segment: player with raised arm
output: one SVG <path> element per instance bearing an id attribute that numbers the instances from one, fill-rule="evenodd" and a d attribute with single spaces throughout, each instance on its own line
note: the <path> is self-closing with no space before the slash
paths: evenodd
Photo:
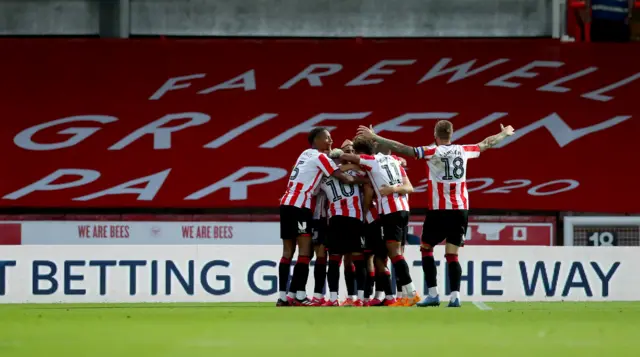
<path id="1" fill-rule="evenodd" d="M 466 184 L 467 163 L 468 159 L 479 157 L 480 153 L 494 146 L 515 132 L 511 126 L 501 126 L 501 132 L 486 139 L 476 145 L 452 145 L 453 127 L 451 122 L 443 120 L 436 123 L 434 133 L 436 145 L 413 147 L 377 135 L 369 128 L 362 126 L 358 129 L 358 134 L 388 146 L 395 152 L 427 161 L 428 189 L 427 193 L 429 210 L 425 218 L 421 242 L 422 266 L 428 288 L 428 296 L 417 306 L 439 306 L 440 300 L 437 285 L 437 270 L 433 254 L 433 247 L 446 240 L 445 256 L 451 289 L 449 307 L 460 307 L 460 284 L 462 271 L 458 258 L 459 248 L 463 246 L 468 224 L 469 199 Z"/>
<path id="2" fill-rule="evenodd" d="M 340 157 L 345 160 L 359 165 L 366 170 L 371 181 L 377 198 L 377 206 L 381 214 L 380 218 L 386 247 L 388 255 L 392 262 L 400 283 L 400 287 L 404 297 L 392 306 L 413 306 L 420 300 L 410 275 L 409 267 L 402 254 L 402 242 L 406 241 L 406 237 L 408 233 L 409 213 L 408 193 L 413 192 L 413 188 L 403 168 L 398 160 L 392 156 L 379 153 L 375 155 L 356 155 L 344 154 Z M 357 142 L 363 138 L 355 138 Z"/>
<path id="3" fill-rule="evenodd" d="M 311 306 L 311 302 L 306 298 L 306 285 L 309 273 L 309 265 L 312 253 L 312 197 L 323 176 L 331 176 L 346 184 L 356 184 L 368 182 L 366 180 L 346 174 L 339 170 L 337 165 L 324 153 L 331 150 L 332 140 L 329 132 L 325 128 L 317 127 L 310 131 L 308 138 L 311 148 L 304 151 L 298 158 L 290 176 L 286 190 L 280 201 L 280 230 L 283 243 L 283 252 L 279 267 L 279 297 L 276 306 Z M 287 283 L 289 275 L 291 260 L 298 245 L 298 258 L 294 269 L 290 287 L 287 294 Z"/>

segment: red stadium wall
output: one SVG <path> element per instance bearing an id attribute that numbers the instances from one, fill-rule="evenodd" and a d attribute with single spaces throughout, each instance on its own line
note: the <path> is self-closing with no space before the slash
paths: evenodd
<path id="1" fill-rule="evenodd" d="M 638 151 L 635 142 L 640 126 L 637 99 L 640 87 L 640 46 L 561 44 L 546 40 L 386 40 L 358 42 L 346 40 L 235 40 L 125 41 L 1 39 L 0 44 L 1 111 L 0 130 L 3 175 L 0 184 L 0 206 L 6 210 L 27 208 L 63 210 L 69 208 L 157 209 L 168 208 L 231 209 L 276 208 L 295 157 L 307 146 L 305 132 L 315 125 L 330 126 L 336 143 L 353 136 L 359 124 L 373 124 L 380 134 L 414 145 L 430 145 L 434 121 L 447 118 L 455 124 L 458 142 L 475 143 L 498 131 L 500 123 L 514 125 L 518 134 L 469 165 L 470 206 L 477 209 L 606 212 L 640 212 L 633 154 Z M 425 208 L 424 163 L 410 160 L 408 172 L 418 191 L 411 199 L 412 208 Z"/>

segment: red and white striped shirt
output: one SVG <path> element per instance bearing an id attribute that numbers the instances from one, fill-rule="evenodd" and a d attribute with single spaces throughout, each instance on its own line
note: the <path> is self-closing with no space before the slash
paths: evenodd
<path id="1" fill-rule="evenodd" d="M 338 167 L 326 154 L 322 153 L 315 149 L 307 149 L 298 158 L 290 176 L 286 191 L 280 201 L 280 205 L 292 206 L 312 209 L 311 199 L 320 182 L 321 176 L 331 176 Z"/>
<path id="2" fill-rule="evenodd" d="M 312 198 L 313 206 L 312 204 L 313 210 L 313 220 L 319 220 L 323 218 L 327 219 L 327 198 L 323 191 L 319 190 L 316 195 Z"/>
<path id="3" fill-rule="evenodd" d="M 379 213 L 384 214 L 388 214 L 401 211 L 410 211 L 408 195 L 401 195 L 396 193 L 382 197 L 378 189 L 384 185 L 391 186 L 401 186 L 403 182 L 403 178 L 407 176 L 405 171 L 398 160 L 391 155 L 386 155 L 379 153 L 374 156 L 368 155 L 360 155 L 360 166 L 367 171 L 374 189 L 376 193 Z"/>
<path id="4" fill-rule="evenodd" d="M 372 203 L 367 212 L 365 219 L 366 223 L 372 223 L 376 221 L 379 217 L 377 206 L 375 202 L 372 202 Z"/>
<path id="5" fill-rule="evenodd" d="M 465 210 L 469 209 L 469 200 L 466 182 L 467 164 L 468 159 L 480 157 L 480 147 L 477 145 L 442 145 L 438 146 L 424 146 L 414 148 L 416 158 L 427 160 L 427 172 L 428 186 L 427 190 L 428 202 L 428 207 L 433 210 Z"/>
<path id="6" fill-rule="evenodd" d="M 360 220 L 364 218 L 362 206 L 362 191 L 359 185 L 355 184 L 345 184 L 341 182 L 336 178 L 331 176 L 322 179 L 320 187 L 327 197 L 328 205 L 328 214 L 329 218 L 336 216 L 343 216 L 356 218 Z M 357 172 L 351 170 L 344 173 L 353 176 L 358 176 Z"/>

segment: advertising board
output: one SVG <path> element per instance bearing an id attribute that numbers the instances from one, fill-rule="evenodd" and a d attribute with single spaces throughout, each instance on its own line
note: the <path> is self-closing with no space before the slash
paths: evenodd
<path id="1" fill-rule="evenodd" d="M 99 249 L 86 246 L 69 246 L 52 248 L 45 246 L 5 246 L 0 253 L 0 303 L 28 303 L 149 302 L 275 302 L 277 295 L 277 262 L 281 254 L 281 248 L 276 246 L 202 245 L 183 246 L 104 246 Z M 499 247 L 473 246 L 464 249 L 461 258 L 463 274 L 461 294 L 466 301 L 587 301 L 640 300 L 640 288 L 637 282 L 640 248 L 601 247 Z M 421 256 L 417 248 L 406 250 L 405 256 L 417 287 L 422 294 L 426 288 L 422 282 Z M 443 248 L 439 247 L 434 250 L 439 268 L 438 283 L 443 293 L 448 294 Z"/>

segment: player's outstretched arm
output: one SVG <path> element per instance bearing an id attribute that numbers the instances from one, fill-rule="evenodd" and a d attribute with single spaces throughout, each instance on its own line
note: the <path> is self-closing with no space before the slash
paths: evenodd
<path id="1" fill-rule="evenodd" d="M 409 146 L 393 140 L 387 139 L 376 134 L 374 132 L 370 127 L 360 126 L 357 131 L 357 136 L 362 136 L 368 139 L 373 140 L 378 143 L 389 147 L 394 152 L 407 156 L 412 157 L 416 157 L 415 150 L 413 147 Z"/>
<path id="2" fill-rule="evenodd" d="M 481 152 L 493 147 L 503 140 L 507 137 L 513 135 L 514 131 L 513 127 L 509 125 L 510 126 L 504 127 L 501 123 L 501 133 L 488 137 L 478 144 Z"/>

